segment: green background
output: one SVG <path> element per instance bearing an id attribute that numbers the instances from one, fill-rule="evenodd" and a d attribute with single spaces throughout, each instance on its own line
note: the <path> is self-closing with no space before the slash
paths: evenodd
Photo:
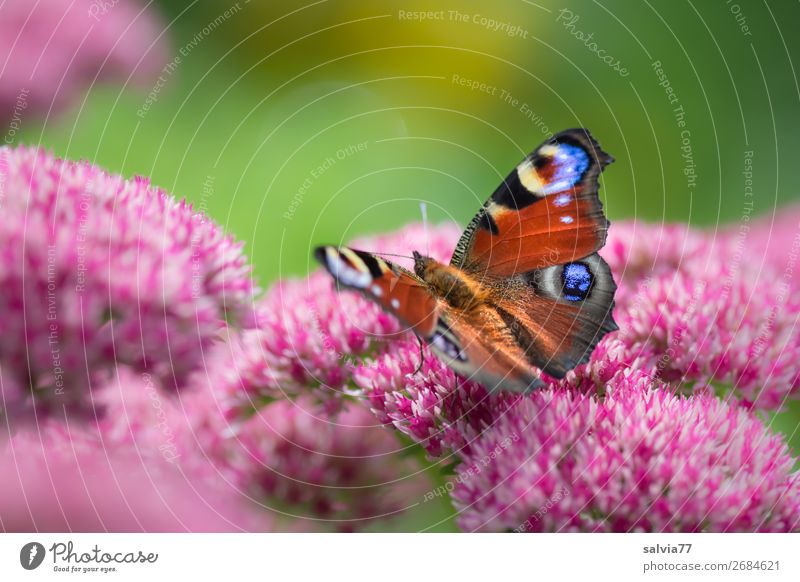
<path id="1" fill-rule="evenodd" d="M 97 83 L 68 110 L 46 120 L 26 119 L 17 141 L 41 144 L 68 158 L 86 158 L 123 175 L 144 174 L 177 196 L 191 199 L 245 242 L 262 287 L 279 278 L 309 271 L 311 246 L 342 242 L 358 235 L 388 231 L 420 218 L 419 201 L 426 201 L 433 221 L 449 218 L 465 224 L 507 171 L 551 132 L 575 126 L 587 126 L 617 162 L 604 173 L 602 194 L 609 217 L 688 222 L 703 227 L 738 221 L 745 211 L 744 152 L 752 151 L 756 213 L 770 213 L 797 197 L 799 179 L 794 158 L 800 151 L 800 91 L 794 64 L 800 45 L 795 32 L 800 12 L 797 2 L 720 1 L 568 2 L 350 2 L 335 0 L 308 3 L 243 1 L 207 35 L 202 30 L 236 3 L 231 1 L 163 2 L 154 5 L 169 24 L 165 32 L 173 55 L 186 52 L 146 113 L 137 116 L 151 88 Z M 775 420 L 797 449 L 797 409 Z M 696 181 L 691 187 L 684 172 L 682 129 L 687 130 Z M 678 102 L 671 105 L 653 64 L 659 61 Z M 625 77 L 601 60 L 593 49 L 604 51 L 629 72 Z M 442 11 L 425 22 L 408 18 L 408 12 Z M 454 81 L 454 76 L 485 84 L 488 90 L 471 89 Z M 685 129 L 678 126 L 674 107 L 683 106 Z M 496 31 L 484 25 L 484 18 L 507 24 Z M 436 521 L 434 514 L 424 515 L 426 526 Z"/>

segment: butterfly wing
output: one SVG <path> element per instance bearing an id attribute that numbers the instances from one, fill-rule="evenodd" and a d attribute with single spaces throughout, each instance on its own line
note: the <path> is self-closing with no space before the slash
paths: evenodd
<path id="1" fill-rule="evenodd" d="M 343 247 L 323 246 L 315 249 L 315 256 L 333 277 L 339 286 L 361 292 L 412 329 L 418 335 L 426 339 L 433 337 L 439 315 L 438 301 L 430 293 L 425 285 L 416 275 L 373 254 Z"/>
<path id="2" fill-rule="evenodd" d="M 524 349 L 511 332 L 495 309 L 486 306 L 467 312 L 458 312 L 447 307 L 442 309 L 434 336 L 429 342 L 434 351 L 444 362 L 461 375 L 477 382 L 491 390 L 497 388 L 519 392 L 526 392 L 542 384 L 539 380 L 540 372 L 531 367 Z"/>
<path id="3" fill-rule="evenodd" d="M 490 302 L 530 364 L 557 378 L 589 358 L 594 348 L 605 334 L 618 329 L 612 316 L 616 286 L 608 266 L 596 253 L 605 243 L 608 226 L 598 194 L 598 176 L 611 159 L 585 129 L 574 129 L 557 134 L 524 159 L 496 190 L 468 227 L 458 244 L 451 262 L 490 290 Z"/>
<path id="4" fill-rule="evenodd" d="M 538 371 L 531 368 L 524 353 L 511 333 L 505 328 L 496 311 L 488 309 L 474 310 L 466 313 L 455 310 L 444 301 L 433 296 L 423 281 L 414 274 L 375 255 L 354 249 L 326 246 L 317 248 L 314 255 L 325 267 L 340 287 L 359 291 L 394 315 L 427 342 L 436 355 L 457 372 L 490 388 L 501 384 L 503 388 L 522 391 L 528 389 L 537 381 Z"/>
<path id="5" fill-rule="evenodd" d="M 598 177 L 604 167 L 613 160 L 584 129 L 572 129 L 557 134 L 520 162 L 495 191 L 466 229 L 455 250 L 450 264 L 480 278 L 505 277 L 583 258 L 599 250 L 605 243 L 608 226 L 598 195 Z"/>
<path id="6" fill-rule="evenodd" d="M 431 344 L 444 361 L 463 376 L 476 380 L 488 388 L 499 386 L 507 390 L 525 392 L 540 385 L 540 370 L 555 378 L 563 378 L 569 370 L 587 361 L 599 341 L 608 333 L 618 329 L 611 314 L 616 287 L 608 265 L 595 253 L 578 261 L 515 275 L 490 287 L 490 298 L 480 307 L 466 311 L 452 309 L 445 304 L 441 305 Z"/>
<path id="7" fill-rule="evenodd" d="M 593 254 L 580 260 L 515 275 L 502 284 L 493 286 L 491 302 L 531 364 L 554 377 L 561 378 L 576 366 L 587 361 L 595 347 L 606 334 L 618 329 L 612 315 L 616 286 L 608 266 L 599 255 Z"/>

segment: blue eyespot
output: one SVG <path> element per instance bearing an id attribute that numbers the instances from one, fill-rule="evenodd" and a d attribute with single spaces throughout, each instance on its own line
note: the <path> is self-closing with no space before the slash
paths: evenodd
<path id="1" fill-rule="evenodd" d="M 555 170 L 548 185 L 543 189 L 542 194 L 547 195 L 572 188 L 581 178 L 589 166 L 589 157 L 586 151 L 580 147 L 564 143 L 556 145 L 557 150 L 551 163 Z"/>
<path id="2" fill-rule="evenodd" d="M 563 296 L 566 300 L 575 302 L 584 300 L 588 297 L 594 278 L 588 267 L 583 263 L 576 263 L 565 264 L 562 271 L 563 291 Z"/>

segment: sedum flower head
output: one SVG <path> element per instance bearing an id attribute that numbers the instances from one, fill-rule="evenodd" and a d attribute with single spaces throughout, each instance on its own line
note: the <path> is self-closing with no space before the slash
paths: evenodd
<path id="1" fill-rule="evenodd" d="M 729 228 L 717 234 L 680 227 L 664 227 L 635 223 L 622 224 L 612 231 L 607 249 L 602 250 L 620 283 L 615 315 L 622 330 L 615 336 L 623 343 L 615 356 L 627 365 L 650 371 L 653 376 L 686 389 L 712 387 L 722 394 L 734 396 L 747 406 L 764 409 L 779 409 L 800 390 L 800 375 L 795 364 L 800 356 L 800 301 L 795 293 L 800 277 L 795 268 L 800 248 L 797 225 L 800 215 L 795 210 L 775 226 L 762 219 L 750 227 Z M 784 253 L 766 252 L 766 244 L 770 239 L 784 246 Z M 797 238 L 793 255 L 788 240 Z"/>
<path id="2" fill-rule="evenodd" d="M 605 387 L 605 399 L 570 389 L 546 389 L 522 399 L 497 418 L 493 426 L 472 442 L 457 471 L 453 496 L 462 529 L 469 531 L 797 531 L 800 527 L 800 478 L 792 472 L 793 460 L 784 442 L 744 409 L 724 403 L 712 395 L 678 396 L 652 384 L 650 377 L 638 371 L 618 372 Z"/>
<path id="3" fill-rule="evenodd" d="M 423 364 L 419 372 L 415 373 L 420 361 L 420 350 L 417 341 L 409 339 L 395 344 L 373 360 L 358 367 L 354 375 L 355 384 L 362 389 L 379 421 L 394 427 L 424 447 L 430 456 L 436 457 L 464 447 L 490 424 L 495 415 L 517 397 L 506 394 L 491 394 L 479 384 L 461 378 L 434 356 L 426 346 L 423 350 Z"/>
<path id="4" fill-rule="evenodd" d="M 226 323 L 248 326 L 253 324 L 251 313 L 254 288 L 241 244 L 224 234 L 218 225 L 141 177 L 130 180 L 107 173 L 89 163 L 64 161 L 35 148 L 0 148 L 0 199 L 4 215 L 0 225 L 0 361 L 2 397 L 0 415 L 12 419 L 66 409 L 77 413 L 91 409 L 89 391 L 93 382 L 106 382 L 111 369 L 119 363 L 152 374 L 160 385 L 182 387 L 191 371 L 202 365 L 203 349 L 218 338 Z"/>
<path id="5" fill-rule="evenodd" d="M 371 330 L 384 315 L 368 301 L 355 294 L 340 294 L 314 274 L 306 281 L 283 284 L 312 288 L 313 309 L 328 314 L 327 306 L 345 307 L 339 315 L 367 332 L 355 350 L 342 343 L 348 366 L 333 358 L 314 369 L 309 348 L 293 351 L 291 345 L 308 346 L 309 335 L 284 327 L 279 360 L 271 349 L 252 359 L 264 370 L 298 370 L 291 382 L 277 381 L 270 389 L 286 386 L 320 400 L 329 391 L 326 382 L 309 381 L 306 370 L 326 371 L 339 391 L 364 397 L 381 422 L 403 432 L 430 454 L 457 465 L 454 499 L 461 513 L 459 523 L 467 530 L 694 531 L 787 531 L 799 528 L 798 477 L 792 470 L 793 460 L 781 438 L 770 433 L 748 408 L 776 408 L 796 394 L 796 376 L 791 363 L 797 359 L 799 305 L 786 290 L 797 284 L 791 276 L 783 287 L 774 284 L 785 264 L 753 256 L 736 228 L 714 233 L 677 226 L 654 226 L 636 222 L 616 224 L 603 251 L 619 284 L 615 315 L 622 329 L 599 343 L 590 361 L 531 395 L 492 393 L 447 368 L 424 347 L 421 371 L 417 341 L 408 334 L 397 334 L 396 322 L 380 320 L 379 342 Z M 385 252 L 403 253 L 424 247 L 424 242 L 409 242 L 407 233 L 421 230 L 416 226 L 380 240 Z M 439 258 L 446 260 L 458 237 L 458 229 L 448 225 L 430 229 L 431 238 L 442 241 Z M 309 303 L 288 301 L 285 292 L 279 318 L 309 319 Z M 344 328 L 333 327 L 340 343 L 348 336 Z M 355 247 L 378 251 L 368 240 Z M 313 346 L 323 351 L 324 333 Z M 747 235 L 762 236 L 756 224 Z"/>
<path id="6" fill-rule="evenodd" d="M 236 359 L 218 352 L 209 374 L 194 391 L 182 396 L 190 436 L 195 448 L 214 465 L 223 480 L 271 513 L 280 516 L 282 525 L 304 523 L 304 529 L 352 531 L 362 529 L 375 519 L 394 517 L 412 505 L 407 499 L 418 497 L 426 483 L 416 463 L 404 453 L 403 447 L 394 434 L 377 421 L 368 408 L 358 401 L 313 397 L 309 394 L 271 400 L 247 400 L 248 395 L 262 391 L 251 386 L 246 393 L 240 389 L 250 378 L 242 378 L 230 383 Z"/>
<path id="7" fill-rule="evenodd" d="M 207 461 L 183 446 L 181 435 L 173 433 L 180 425 L 175 422 L 179 417 L 175 404 L 148 390 L 148 385 L 132 374 L 121 374 L 120 381 L 100 392 L 110 413 L 95 423 L 74 425 L 50 419 L 41 421 L 35 430 L 20 430 L 0 447 L 0 465 L 4 478 L 0 484 L 0 531 L 90 532 L 95 531 L 128 532 L 177 532 L 262 531 L 272 529 L 271 517 L 219 479 L 219 475 Z"/>
<path id="8" fill-rule="evenodd" d="M 405 335 L 399 323 L 375 304 L 354 293 L 337 293 L 332 287 L 330 277 L 318 271 L 305 280 L 286 281 L 273 285 L 258 306 L 259 329 L 244 333 L 232 365 L 237 369 L 227 380 L 240 385 L 242 399 L 280 398 L 308 392 L 310 387 L 318 388 L 317 397 L 336 398 L 353 385 L 352 375 L 367 354 L 382 352 L 385 346 Z M 408 258 L 391 258 L 398 264 L 410 268 L 413 264 L 410 254 L 413 248 L 425 249 L 436 258 L 447 260 L 460 230 L 453 224 L 427 230 L 420 225 L 413 225 L 395 235 L 356 240 L 350 245 L 363 250 L 405 254 Z"/>

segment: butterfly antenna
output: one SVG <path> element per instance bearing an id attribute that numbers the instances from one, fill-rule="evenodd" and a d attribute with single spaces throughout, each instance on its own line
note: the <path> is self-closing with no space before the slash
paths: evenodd
<path id="1" fill-rule="evenodd" d="M 418 335 L 417 337 L 419 343 L 420 355 L 420 359 L 419 363 L 417 367 L 411 375 L 417 375 L 421 370 L 424 362 L 423 343 L 422 339 Z"/>
<path id="2" fill-rule="evenodd" d="M 406 259 L 413 260 L 413 256 L 401 254 L 388 253 L 382 252 L 376 252 L 366 251 L 364 252 L 368 252 L 371 254 L 379 256 L 397 257 Z"/>
<path id="3" fill-rule="evenodd" d="M 424 233 L 426 248 L 426 256 L 430 256 L 429 247 L 428 231 L 427 216 L 427 204 L 424 202 L 420 202 L 420 208 L 422 216 L 423 225 Z"/>

